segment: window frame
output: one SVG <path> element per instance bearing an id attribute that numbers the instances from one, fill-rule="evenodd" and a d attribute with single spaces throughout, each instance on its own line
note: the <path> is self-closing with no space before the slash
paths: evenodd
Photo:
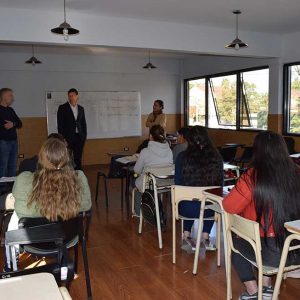
<path id="1" fill-rule="evenodd" d="M 296 62 L 287 63 L 283 65 L 283 118 L 282 122 L 283 122 L 282 126 L 283 130 L 283 135 L 288 136 L 293 136 L 298 137 L 300 136 L 300 132 L 298 133 L 293 133 L 289 132 L 290 108 L 290 84 L 291 74 L 289 71 L 290 67 L 297 65 L 299 65 L 300 67 L 300 61 L 296 61 Z"/>
<path id="2" fill-rule="evenodd" d="M 184 125 L 186 126 L 188 125 L 189 107 L 189 96 L 188 85 L 189 81 L 194 80 L 205 79 L 205 127 L 209 129 L 220 130 L 227 130 L 253 132 L 260 132 L 266 130 L 260 129 L 253 129 L 241 128 L 240 120 L 241 96 L 241 73 L 255 71 L 263 70 L 267 69 L 270 70 L 270 65 L 263 65 L 263 66 L 247 68 L 230 71 L 227 72 L 215 73 L 207 75 L 188 78 L 183 79 L 183 84 L 184 92 L 183 90 L 184 100 Z M 209 91 L 208 80 L 216 77 L 229 76 L 231 75 L 236 75 L 237 80 L 236 85 L 236 93 L 237 97 L 236 102 L 236 121 L 235 128 L 214 128 L 208 127 L 208 95 Z M 269 110 L 268 113 L 269 116 Z"/>

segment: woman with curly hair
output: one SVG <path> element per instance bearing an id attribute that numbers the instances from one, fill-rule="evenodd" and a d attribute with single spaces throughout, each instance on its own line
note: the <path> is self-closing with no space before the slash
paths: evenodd
<path id="1" fill-rule="evenodd" d="M 204 187 L 205 186 L 219 186 L 223 185 L 223 162 L 221 156 L 209 137 L 206 128 L 199 126 L 194 126 L 188 131 L 187 138 L 188 146 L 186 150 L 178 155 L 175 165 L 175 185 Z M 200 202 L 194 201 L 182 201 L 179 205 L 179 211 L 180 215 L 190 218 L 199 218 L 200 206 Z M 182 249 L 189 253 L 195 250 L 195 242 L 191 237 L 191 231 L 194 221 L 190 220 L 185 220 L 182 244 Z M 203 232 L 202 237 L 206 250 L 214 250 L 216 249 L 209 239 L 209 235 L 211 231 L 214 221 L 204 221 Z M 215 213 L 211 210 L 205 210 L 204 214 L 204 218 L 213 217 Z"/>
<path id="2" fill-rule="evenodd" d="M 18 220 L 23 217 L 44 217 L 51 221 L 66 220 L 73 218 L 81 211 L 85 211 L 91 209 L 91 194 L 87 179 L 83 172 L 74 170 L 66 144 L 62 141 L 56 138 L 50 138 L 45 141 L 40 150 L 38 157 L 38 170 L 34 173 L 28 172 L 24 172 L 17 176 L 12 193 L 15 199 L 15 210 L 9 223 L 8 230 L 13 230 L 18 229 Z M 10 257 L 7 250 L 7 265 L 9 268 L 10 262 Z"/>

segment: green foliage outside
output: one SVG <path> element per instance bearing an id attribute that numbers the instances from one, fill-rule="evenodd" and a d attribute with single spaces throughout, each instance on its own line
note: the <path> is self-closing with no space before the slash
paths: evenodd
<path id="1" fill-rule="evenodd" d="M 263 129 L 267 129 L 268 103 L 268 93 L 259 93 L 255 84 L 247 82 L 244 82 L 245 88 L 246 96 L 248 100 L 250 119 L 252 119 L 251 125 L 256 128 Z M 221 122 L 223 124 L 236 124 L 236 84 L 231 82 L 226 78 L 222 80 L 220 91 L 221 89 L 221 95 L 216 95 Z M 247 127 L 250 125 L 247 116 L 245 103 L 243 101 L 243 108 L 241 111 L 241 125 Z M 253 116 L 257 116 L 257 124 L 254 124 Z"/>
<path id="2" fill-rule="evenodd" d="M 290 118 L 290 132 L 295 133 L 300 133 L 300 97 L 297 95 L 300 95 L 300 82 L 299 78 L 300 74 L 300 66 L 293 66 L 292 68 L 293 74 L 292 72 L 291 93 L 291 97 Z"/>
<path id="3" fill-rule="evenodd" d="M 242 101 L 241 106 L 241 127 L 250 128 L 267 129 L 268 113 L 268 106 L 269 98 L 268 93 L 259 92 L 255 84 L 254 83 L 244 82 L 244 89 L 248 101 L 249 113 L 247 116 L 246 103 Z M 212 81 L 214 88 L 214 93 L 220 118 L 220 125 L 231 125 L 235 126 L 236 122 L 236 82 L 224 77 L 220 83 L 218 83 L 212 79 Z M 204 124 L 204 115 L 191 115 L 193 121 L 192 123 L 200 122 Z M 199 83 L 195 80 L 189 82 L 189 91 L 198 86 L 199 88 Z M 199 110 L 204 111 L 203 101 L 199 101 L 197 106 Z M 300 114 L 298 119 L 300 131 Z M 197 99 L 196 94 L 192 97 Z M 248 119 L 248 115 L 250 119 L 250 125 Z M 300 80 L 299 83 L 299 92 L 300 90 Z M 210 97 L 210 101 L 212 101 L 212 97 Z"/>

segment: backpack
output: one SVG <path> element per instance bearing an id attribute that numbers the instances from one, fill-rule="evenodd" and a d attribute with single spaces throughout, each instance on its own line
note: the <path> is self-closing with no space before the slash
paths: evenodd
<path id="1" fill-rule="evenodd" d="M 142 195 L 141 208 L 143 217 L 146 221 L 152 225 L 157 226 L 155 206 L 154 190 L 153 190 L 150 185 L 150 188 L 145 190 L 143 194 Z M 166 216 L 163 209 L 162 203 L 160 198 L 158 198 L 159 211 L 160 217 L 160 222 L 162 231 L 166 230 Z"/>

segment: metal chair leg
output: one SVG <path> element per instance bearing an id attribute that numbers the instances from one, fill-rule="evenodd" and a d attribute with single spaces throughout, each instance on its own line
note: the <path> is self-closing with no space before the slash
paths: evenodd
<path id="1" fill-rule="evenodd" d="M 91 300 L 92 298 L 92 292 L 90 278 L 88 262 L 88 259 L 86 245 L 86 240 L 84 235 L 82 238 L 81 244 L 82 246 L 82 251 L 84 266 L 86 282 L 86 284 L 88 299 Z"/>
<path id="2" fill-rule="evenodd" d="M 78 271 L 78 245 L 77 243 L 74 247 L 74 271 L 77 275 Z"/>
<path id="3" fill-rule="evenodd" d="M 106 208 L 108 208 L 108 194 L 107 183 L 107 179 L 104 175 L 104 180 L 105 190 L 106 204 Z"/>
<path id="4" fill-rule="evenodd" d="M 123 198 L 124 192 L 124 180 L 122 176 L 121 181 L 121 208 L 123 211 L 123 200 L 124 196 Z"/>
<path id="5" fill-rule="evenodd" d="M 98 205 L 98 200 L 99 186 L 99 182 L 100 176 L 101 176 L 99 172 L 97 174 L 96 190 L 95 201 L 96 205 Z"/>

